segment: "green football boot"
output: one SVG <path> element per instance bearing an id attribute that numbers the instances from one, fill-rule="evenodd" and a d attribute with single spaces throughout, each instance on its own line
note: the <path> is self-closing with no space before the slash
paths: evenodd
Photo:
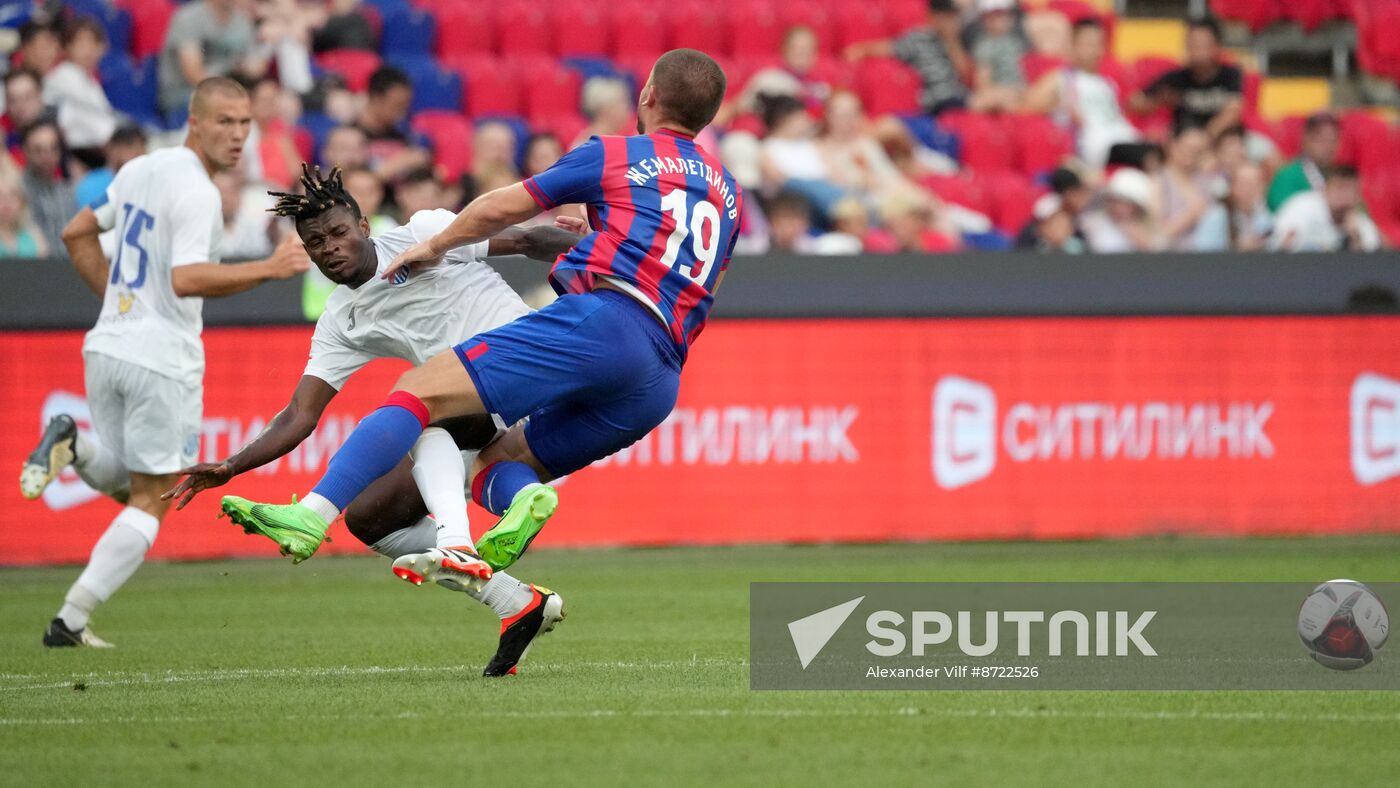
<path id="1" fill-rule="evenodd" d="M 502 570 L 519 560 L 556 510 L 558 505 L 558 494 L 551 486 L 536 483 L 525 486 L 516 494 L 508 508 L 497 524 L 484 534 L 476 544 L 476 551 L 494 572 Z"/>
<path id="2" fill-rule="evenodd" d="M 330 541 L 326 535 L 329 525 L 319 516 L 303 505 L 297 503 L 295 497 L 291 505 L 277 505 L 257 503 L 232 495 L 223 497 L 221 502 L 222 516 L 227 515 L 248 534 L 258 534 L 269 538 L 279 546 L 281 554 L 293 557 L 293 563 L 300 563 L 310 558 L 324 541 Z"/>

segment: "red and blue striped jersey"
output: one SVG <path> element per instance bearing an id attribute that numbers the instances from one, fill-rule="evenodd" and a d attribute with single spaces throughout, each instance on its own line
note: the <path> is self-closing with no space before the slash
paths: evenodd
<path id="1" fill-rule="evenodd" d="M 562 204 L 586 203 L 593 231 L 555 262 L 550 274 L 550 282 L 559 294 L 591 292 L 598 276 L 608 277 L 643 295 L 659 310 L 682 354 L 703 330 L 720 273 L 727 269 L 737 236 L 742 206 L 742 190 L 718 160 L 687 136 L 664 130 L 649 135 L 629 136 L 595 136 L 560 159 L 553 167 L 523 182 L 526 189 L 541 207 L 548 210 Z"/>

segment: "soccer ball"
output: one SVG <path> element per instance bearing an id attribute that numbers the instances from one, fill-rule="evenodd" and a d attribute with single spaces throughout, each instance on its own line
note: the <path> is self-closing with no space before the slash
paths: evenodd
<path id="1" fill-rule="evenodd" d="M 1304 647 L 1317 663 L 1336 670 L 1353 670 L 1369 664 L 1388 638 L 1389 630 L 1388 614 L 1384 605 L 1365 585 L 1352 580 L 1338 579 L 1319 584 L 1305 599 L 1298 613 L 1298 632 Z"/>

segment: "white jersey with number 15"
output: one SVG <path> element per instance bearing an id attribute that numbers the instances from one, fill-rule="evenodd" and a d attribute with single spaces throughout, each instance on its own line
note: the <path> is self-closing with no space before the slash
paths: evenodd
<path id="1" fill-rule="evenodd" d="M 195 152 L 184 145 L 140 156 L 121 168 L 95 212 L 102 230 L 116 229 L 116 250 L 111 260 L 103 306 L 97 324 L 86 336 L 83 353 L 98 353 L 140 366 L 175 379 L 198 385 L 205 369 L 202 341 L 202 297 L 177 297 L 172 286 L 172 270 L 183 265 L 218 261 L 222 235 L 221 196 Z"/>

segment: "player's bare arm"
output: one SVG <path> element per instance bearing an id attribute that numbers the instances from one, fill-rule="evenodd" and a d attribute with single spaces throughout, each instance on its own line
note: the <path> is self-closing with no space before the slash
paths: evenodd
<path id="1" fill-rule="evenodd" d="M 62 239 L 67 250 L 72 264 L 84 283 L 100 297 L 104 296 L 109 272 L 109 264 L 102 250 L 99 239 L 101 229 L 95 213 L 90 208 L 84 207 L 65 227 L 62 233 Z"/>
<path id="2" fill-rule="evenodd" d="M 175 294 L 181 297 L 199 296 L 206 297 L 228 296 L 247 291 L 265 282 L 290 278 L 309 270 L 310 261 L 299 239 L 289 234 L 278 246 L 270 257 L 263 260 L 235 264 L 199 263 L 177 267 L 172 272 L 172 284 Z"/>
<path id="3" fill-rule="evenodd" d="M 262 466 L 289 453 L 312 433 L 329 403 L 338 392 L 334 387 L 317 377 L 307 374 L 301 378 L 288 403 L 256 438 L 231 456 L 219 461 L 199 464 L 182 469 L 179 473 L 184 476 L 180 483 L 162 495 L 162 501 L 177 498 L 176 509 L 182 509 L 201 491 L 223 485 L 238 475 Z"/>
<path id="4" fill-rule="evenodd" d="M 487 256 L 491 257 L 521 255 L 544 262 L 552 262 L 578 242 L 583 231 L 572 232 L 557 226 L 538 225 L 527 227 L 509 227 L 493 236 L 488 243 Z"/>
<path id="5" fill-rule="evenodd" d="M 436 264 L 445 254 L 453 249 L 490 238 L 511 226 L 532 218 L 540 212 L 540 208 L 521 183 L 499 188 L 480 196 L 459 213 L 450 225 L 426 241 L 416 244 L 398 255 L 382 274 L 382 278 L 391 279 L 397 271 L 407 266 Z"/>

